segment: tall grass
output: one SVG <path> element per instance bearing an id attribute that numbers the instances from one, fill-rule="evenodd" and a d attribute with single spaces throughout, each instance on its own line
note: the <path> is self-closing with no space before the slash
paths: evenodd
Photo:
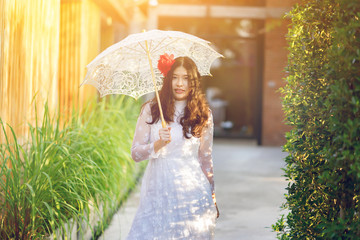
<path id="1" fill-rule="evenodd" d="M 46 104 L 42 121 L 36 120 L 35 126 L 30 126 L 31 139 L 25 144 L 21 145 L 17 142 L 17 137 L 11 127 L 12 136 L 6 135 L 5 124 L 0 120 L 0 125 L 7 141 L 0 146 L 1 167 L 0 172 L 1 177 L 0 182 L 0 239 L 34 239 L 43 238 L 53 233 L 53 238 L 59 238 L 56 233 L 67 232 L 66 223 L 71 219 L 76 222 L 88 224 L 79 224 L 80 231 L 84 231 L 83 227 L 90 228 L 89 217 L 90 208 L 95 210 L 102 220 L 107 219 L 134 185 L 137 177 L 145 165 L 136 169 L 130 155 L 130 148 L 139 108 L 139 104 L 128 98 L 119 96 L 110 98 L 99 103 L 95 101 L 91 102 L 82 114 L 74 114 L 69 122 L 60 127 L 59 115 L 51 117 Z M 103 228 L 103 220 L 98 223 L 99 228 Z"/>

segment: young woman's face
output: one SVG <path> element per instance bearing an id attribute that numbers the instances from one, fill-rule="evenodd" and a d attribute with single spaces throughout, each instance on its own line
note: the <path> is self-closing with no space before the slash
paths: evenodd
<path id="1" fill-rule="evenodd" d="M 179 101 L 181 100 L 185 100 L 189 94 L 190 92 L 189 82 L 187 70 L 182 66 L 179 66 L 174 70 L 173 75 L 172 84 L 172 88 L 174 99 Z"/>

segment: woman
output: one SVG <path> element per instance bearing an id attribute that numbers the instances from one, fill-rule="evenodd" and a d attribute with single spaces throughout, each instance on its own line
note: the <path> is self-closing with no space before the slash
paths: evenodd
<path id="1" fill-rule="evenodd" d="M 161 56 L 158 67 L 164 76 L 163 86 L 159 94 L 165 120 L 168 126 L 162 129 L 159 110 L 156 98 L 144 104 L 137 122 L 132 148 L 132 158 L 137 162 L 149 159 L 142 182 L 140 205 L 127 238 L 128 240 L 149 239 L 165 240 L 174 239 L 214 239 L 215 219 L 219 216 L 215 200 L 212 157 L 213 127 L 212 115 L 200 88 L 200 75 L 194 62 L 189 57 L 179 57 L 175 59 L 166 54 Z"/>

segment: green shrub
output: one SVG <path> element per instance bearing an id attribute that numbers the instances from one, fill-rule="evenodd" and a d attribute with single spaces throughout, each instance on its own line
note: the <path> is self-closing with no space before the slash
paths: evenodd
<path id="1" fill-rule="evenodd" d="M 0 173 L 1 177 L 0 182 L 0 239 L 42 239 L 50 233 L 66 232 L 66 224 L 71 217 L 75 222 L 87 222 L 87 228 L 92 227 L 89 223 L 89 209 L 93 208 L 100 216 L 99 228 L 103 228 L 103 223 L 119 205 L 121 201 L 135 184 L 137 176 L 143 168 L 137 168 L 130 155 L 130 148 L 139 108 L 139 104 L 128 98 L 122 96 L 109 98 L 108 102 L 103 101 L 99 103 L 93 102 L 86 108 L 83 114 L 75 114 L 70 122 L 59 128 L 59 117 L 51 118 L 46 105 L 44 116 L 40 125 L 37 120 L 36 126 L 30 126 L 31 139 L 24 145 L 19 144 L 14 132 L 11 137 L 6 135 L 6 143 L 1 144 L 0 148 L 1 166 Z M 5 126 L 0 118 L 3 133 L 5 134 Z M 100 206 L 105 210 L 102 214 L 99 210 Z"/>
<path id="2" fill-rule="evenodd" d="M 273 229 L 278 232 L 278 239 L 360 239 L 360 207 L 359 203 L 360 191 L 360 12 L 360 2 L 353 0 L 307 0 L 296 6 L 287 16 L 291 18 L 292 24 L 287 37 L 289 45 L 287 85 L 280 90 L 283 94 L 283 106 L 286 116 L 286 121 L 293 129 L 286 134 L 287 142 L 283 147 L 289 154 L 286 158 L 285 176 L 289 182 L 287 187 L 286 202 L 284 207 L 289 212 L 273 225 Z"/>

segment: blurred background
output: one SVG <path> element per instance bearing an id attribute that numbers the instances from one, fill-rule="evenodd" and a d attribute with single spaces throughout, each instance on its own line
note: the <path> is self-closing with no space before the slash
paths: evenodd
<path id="1" fill-rule="evenodd" d="M 298 1 L 294 0 L 278 0 L 36 0 L 22 1 L 0 0 L 0 118 L 14 127 L 16 133 L 26 139 L 28 134 L 26 122 L 34 122 L 35 116 L 33 100 L 40 106 L 47 100 L 51 111 L 60 110 L 64 119 L 71 114 L 72 108 L 81 109 L 88 100 L 97 95 L 96 89 L 90 85 L 79 86 L 87 72 L 85 66 L 103 50 L 132 33 L 137 33 L 145 29 L 177 30 L 189 33 L 212 42 L 212 46 L 226 58 L 215 61 L 211 70 L 213 77 L 204 78 L 202 84 L 214 116 L 215 130 L 215 138 L 244 138 L 256 140 L 259 145 L 271 145 L 278 146 L 285 143 L 285 133 L 288 129 L 283 120 L 284 116 L 281 107 L 281 96 L 278 89 L 284 85 L 285 68 L 287 59 L 286 37 L 289 21 L 283 16 Z M 37 114 L 43 114 L 40 107 Z"/>

